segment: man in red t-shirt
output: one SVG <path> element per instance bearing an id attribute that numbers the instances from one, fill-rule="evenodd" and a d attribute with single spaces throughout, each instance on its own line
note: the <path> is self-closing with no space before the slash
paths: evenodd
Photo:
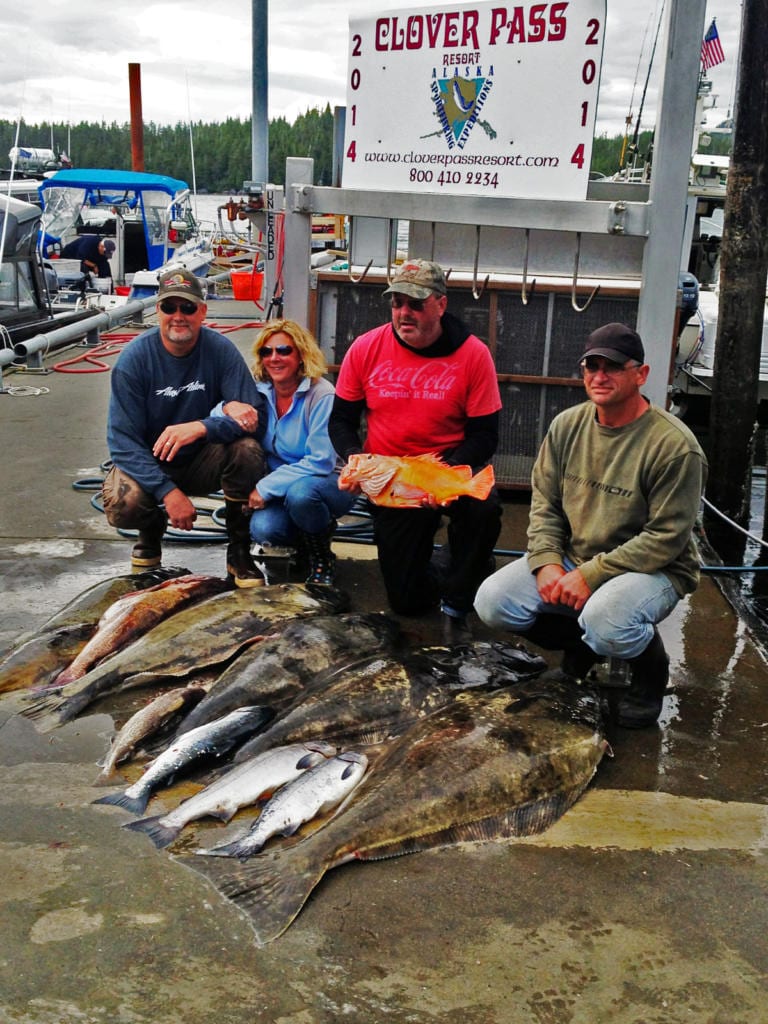
<path id="1" fill-rule="evenodd" d="M 396 456 L 436 453 L 451 465 L 469 464 L 476 472 L 490 461 L 498 444 L 498 420 L 501 403 L 494 363 L 486 345 L 448 312 L 446 278 L 438 263 L 413 258 L 401 265 L 384 295 L 391 295 L 392 321 L 359 336 L 342 359 L 328 432 L 341 459 L 362 451 Z M 466 620 L 478 586 L 492 568 L 492 553 L 500 531 L 501 505 L 495 489 L 484 501 L 464 496 L 444 508 L 397 509 L 371 506 L 378 557 L 390 605 L 398 614 L 419 615 L 440 603 L 448 639 L 467 639 Z M 432 559 L 434 537 L 444 514 L 448 517 L 449 564 L 439 569 Z M 365 413 L 366 439 L 361 445 L 360 428 Z"/>

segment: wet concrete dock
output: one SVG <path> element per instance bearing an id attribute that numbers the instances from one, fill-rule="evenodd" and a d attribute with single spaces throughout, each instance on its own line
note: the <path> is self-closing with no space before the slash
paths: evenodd
<path id="1" fill-rule="evenodd" d="M 346 865 L 327 874 L 292 927 L 278 941 L 259 949 L 247 920 L 205 881 L 139 834 L 119 828 L 120 811 L 92 805 L 96 765 L 114 728 L 109 713 L 91 714 L 44 736 L 19 714 L 21 694 L 0 696 L 0 1023 L 13 1024 L 319 1024 L 338 1022 L 443 1024 L 764 1024 L 768 991 L 768 859 L 768 675 L 764 654 L 708 575 L 695 595 L 683 602 L 661 629 L 672 660 L 672 686 L 659 729 L 611 732 L 612 757 L 605 757 L 586 796 L 549 831 L 527 840 L 469 844 L 376 863 Z M 109 372 L 4 374 L 0 406 L 3 482 L 0 492 L 0 649 L 6 650 L 92 583 L 127 571 L 130 542 L 114 533 L 79 482 L 102 475 Z M 370 549 L 338 544 L 340 582 L 357 610 L 384 610 L 383 595 Z M 223 575 L 222 543 L 166 544 L 166 563 Z M 522 497 L 505 503 L 503 550 L 522 548 L 527 509 Z M 436 639 L 436 620 L 407 624 L 417 638 Z M 48 356 L 45 367 L 86 351 L 77 349 Z M 248 354 L 252 331 L 231 335 Z"/>

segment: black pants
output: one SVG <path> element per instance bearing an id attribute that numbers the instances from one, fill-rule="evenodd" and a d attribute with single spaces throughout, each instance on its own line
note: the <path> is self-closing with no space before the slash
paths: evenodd
<path id="1" fill-rule="evenodd" d="M 483 501 L 463 496 L 444 509 L 399 509 L 371 506 L 379 562 L 390 606 L 396 613 L 404 615 L 419 615 L 436 606 L 440 600 L 458 612 L 467 613 L 472 609 L 475 592 L 489 572 L 489 562 L 501 529 L 501 503 L 495 490 Z M 441 570 L 430 564 L 433 552 L 434 538 L 444 516 L 448 517 L 448 543 L 450 558 L 447 566 Z"/>

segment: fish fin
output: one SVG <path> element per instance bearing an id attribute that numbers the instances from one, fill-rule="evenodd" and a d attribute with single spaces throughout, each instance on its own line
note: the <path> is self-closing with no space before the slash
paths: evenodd
<path id="1" fill-rule="evenodd" d="M 485 500 L 488 496 L 495 484 L 495 476 L 493 467 L 490 463 L 474 476 L 469 482 L 467 493 L 471 496 L 480 500 Z"/>
<path id="2" fill-rule="evenodd" d="M 110 794 L 92 801 L 95 804 L 104 804 L 116 806 L 123 808 L 136 815 L 142 815 L 146 809 L 149 799 L 149 793 L 139 797 L 131 797 L 125 792 L 114 794 Z"/>
<path id="3" fill-rule="evenodd" d="M 263 843 L 256 845 L 251 843 L 245 845 L 246 835 L 223 844 L 209 848 L 196 850 L 196 854 L 202 856 L 209 856 L 231 858 L 244 860 L 251 856 L 259 853 L 265 844 Z"/>
<path id="4" fill-rule="evenodd" d="M 126 782 L 125 776 L 113 768 L 111 771 L 100 773 L 91 785 L 97 787 L 112 786 L 121 784 Z"/>
<path id="5" fill-rule="evenodd" d="M 175 859 L 208 878 L 219 892 L 233 902 L 249 919 L 259 945 L 273 941 L 289 927 L 326 871 L 325 864 L 311 865 L 302 851 L 302 844 L 293 847 L 238 863 L 217 858 L 199 857 L 176 857 Z"/>
<path id="6" fill-rule="evenodd" d="M 39 696 L 28 706 L 21 709 L 21 714 L 34 722 L 36 730 L 41 733 L 48 733 L 70 719 L 67 713 L 68 698 L 55 694 Z"/>
<path id="7" fill-rule="evenodd" d="M 127 829 L 146 833 L 158 849 L 166 848 L 175 840 L 180 833 L 180 828 L 163 825 L 161 816 L 155 816 L 124 823 L 121 827 Z"/>

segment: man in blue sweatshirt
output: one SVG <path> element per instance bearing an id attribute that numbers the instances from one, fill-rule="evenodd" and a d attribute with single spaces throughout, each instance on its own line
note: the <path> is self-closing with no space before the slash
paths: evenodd
<path id="1" fill-rule="evenodd" d="M 228 338 L 202 325 L 207 311 L 205 284 L 184 268 L 160 276 L 157 308 L 158 326 L 141 334 L 126 346 L 113 368 L 107 434 L 112 466 L 103 484 L 104 509 L 109 523 L 119 529 L 138 529 L 138 539 L 132 550 L 132 568 L 141 569 L 161 563 L 161 542 L 167 525 L 190 531 L 197 515 L 189 495 L 203 495 L 220 490 L 224 492 L 228 540 L 226 569 L 238 587 L 254 587 L 265 582 L 250 553 L 248 496 L 265 471 L 265 457 L 259 441 L 265 429 L 264 401 L 241 354 Z M 216 404 L 234 400 L 248 403 L 255 409 L 239 421 L 209 416 Z"/>

